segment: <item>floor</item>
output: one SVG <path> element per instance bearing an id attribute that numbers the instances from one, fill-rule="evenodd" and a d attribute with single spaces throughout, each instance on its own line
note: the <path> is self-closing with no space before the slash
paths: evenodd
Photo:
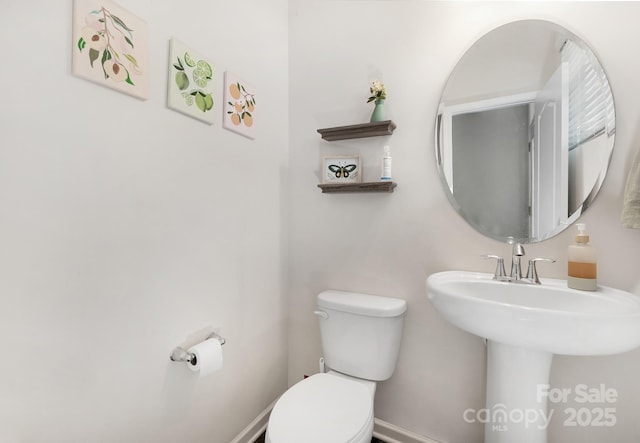
<path id="1" fill-rule="evenodd" d="M 264 433 L 253 443 L 265 443 L 265 435 Z M 384 441 L 373 437 L 371 443 L 385 443 Z"/>

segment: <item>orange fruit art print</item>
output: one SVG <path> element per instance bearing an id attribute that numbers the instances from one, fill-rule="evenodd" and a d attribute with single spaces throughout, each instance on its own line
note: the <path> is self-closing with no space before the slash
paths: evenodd
<path id="1" fill-rule="evenodd" d="M 225 74 L 225 86 L 224 127 L 228 129 L 246 136 L 250 138 L 255 138 L 254 127 L 256 116 L 256 110 L 257 106 L 255 89 L 246 82 L 227 72 Z"/>

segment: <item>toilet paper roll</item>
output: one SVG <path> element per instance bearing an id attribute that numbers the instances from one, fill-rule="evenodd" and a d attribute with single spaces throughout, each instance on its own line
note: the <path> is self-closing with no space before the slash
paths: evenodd
<path id="1" fill-rule="evenodd" d="M 194 363 L 186 363 L 192 371 L 198 372 L 200 376 L 206 376 L 222 368 L 223 361 L 222 348 L 221 344 L 217 339 L 213 338 L 204 341 L 190 348 L 188 352 L 192 353 L 195 357 Z"/>

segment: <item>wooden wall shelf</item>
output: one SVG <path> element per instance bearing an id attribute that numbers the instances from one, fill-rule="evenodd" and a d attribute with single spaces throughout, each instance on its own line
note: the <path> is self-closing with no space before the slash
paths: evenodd
<path id="1" fill-rule="evenodd" d="M 316 185 L 321 189 L 323 193 L 345 193 L 368 192 L 383 192 L 392 193 L 397 184 L 395 182 L 387 181 L 382 181 L 378 182 L 352 183 L 338 183 L 322 184 Z"/>
<path id="2" fill-rule="evenodd" d="M 385 121 L 360 124 L 336 127 L 319 129 L 317 131 L 324 140 L 330 141 L 378 136 L 391 135 L 396 128 L 396 124 L 390 120 Z"/>

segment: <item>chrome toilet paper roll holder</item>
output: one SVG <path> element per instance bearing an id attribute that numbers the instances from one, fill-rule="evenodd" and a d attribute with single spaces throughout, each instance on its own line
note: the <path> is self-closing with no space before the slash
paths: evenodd
<path id="1" fill-rule="evenodd" d="M 170 360 L 176 362 L 186 362 L 195 366 L 196 362 L 196 356 L 178 345 L 171 353 L 170 356 Z M 215 339 L 219 341 L 222 346 L 226 343 L 225 339 L 215 332 L 211 332 L 205 339 L 206 340 Z"/>

